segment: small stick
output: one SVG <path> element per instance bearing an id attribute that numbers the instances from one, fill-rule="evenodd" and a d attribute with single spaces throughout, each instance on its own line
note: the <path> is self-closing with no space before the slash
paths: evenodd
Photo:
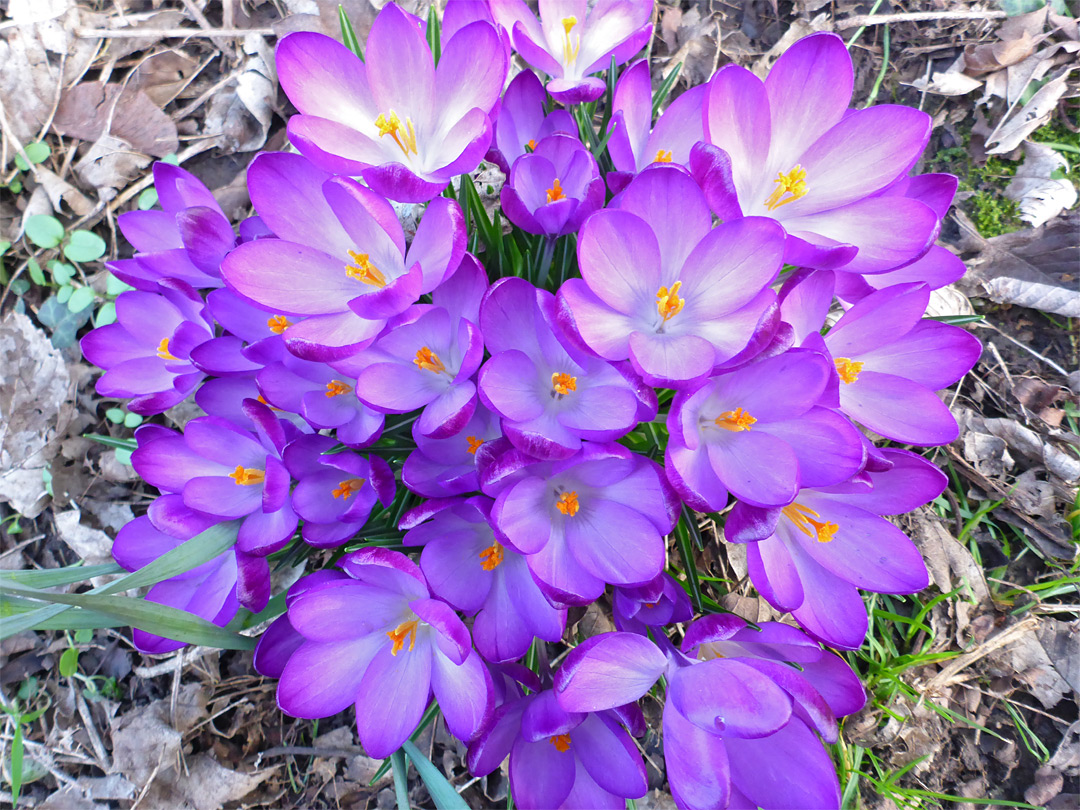
<path id="1" fill-rule="evenodd" d="M 1000 19 L 1007 16 L 1006 11 L 940 11 L 938 12 L 921 12 L 890 14 L 881 14 L 859 15 L 836 22 L 836 29 L 843 30 L 858 27 L 895 23 L 943 20 L 947 21 Z"/>
<path id="2" fill-rule="evenodd" d="M 150 29 L 90 29 L 80 28 L 74 32 L 78 38 L 154 38 L 158 39 L 171 38 L 198 38 L 207 37 L 242 38 L 249 34 L 256 34 L 262 36 L 276 36 L 276 31 L 271 28 L 247 28 L 215 29 L 207 30 L 191 28 Z"/>

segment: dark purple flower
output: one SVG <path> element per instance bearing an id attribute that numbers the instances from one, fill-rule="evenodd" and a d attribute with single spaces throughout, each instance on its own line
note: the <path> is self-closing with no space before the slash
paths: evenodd
<path id="1" fill-rule="evenodd" d="M 485 442 L 501 438 L 500 419 L 482 404 L 478 404 L 471 418 L 458 434 L 442 439 L 429 438 L 420 431 L 417 422 L 413 423 L 412 434 L 417 447 L 407 458 L 402 468 L 402 482 L 412 491 L 429 498 L 450 497 L 480 490 L 476 462 L 477 452 Z"/>
<path id="2" fill-rule="evenodd" d="M 730 541 L 746 543 L 749 574 L 757 590 L 777 609 L 790 613 L 809 632 L 831 646 L 849 649 L 860 647 L 869 625 L 859 589 L 887 593 L 913 593 L 925 588 L 929 580 L 920 552 L 901 530 L 880 516 L 910 512 L 941 494 L 948 478 L 930 462 L 904 450 L 886 449 L 880 453 L 891 466 L 887 472 L 862 474 L 861 479 L 830 487 L 802 489 L 791 504 L 778 509 L 764 509 L 737 502 L 729 517 L 724 534 Z"/>
<path id="3" fill-rule="evenodd" d="M 280 709 L 295 717 L 314 718 L 329 717 L 354 704 L 360 740 L 369 756 L 382 759 L 397 750 L 419 723 L 433 692 L 450 732 L 466 742 L 476 736 L 488 721 L 494 708 L 490 675 L 471 647 L 468 629 L 448 605 L 432 598 L 420 569 L 403 554 L 380 548 L 369 548 L 347 554 L 339 563 L 349 578 L 329 580 L 308 588 L 291 600 L 287 614 L 290 625 L 303 639 L 282 668 L 277 695 Z"/>
<path id="4" fill-rule="evenodd" d="M 620 192 L 636 174 L 656 162 L 688 166 L 692 146 L 704 139 L 703 118 L 703 104 L 707 86 L 701 85 L 690 88 L 673 101 L 652 126 L 652 110 L 653 95 L 648 60 L 643 60 L 628 68 L 620 77 L 615 89 L 608 150 L 616 170 L 607 175 L 608 184 L 614 194 Z"/>
<path id="5" fill-rule="evenodd" d="M 408 530 L 404 539 L 405 546 L 424 546 L 419 562 L 433 593 L 467 615 L 477 615 L 471 628 L 476 649 L 490 662 L 514 661 L 526 653 L 535 637 L 552 642 L 560 640 L 566 627 L 566 610 L 552 607 L 533 579 L 523 556 L 498 541 L 488 521 L 492 500 L 478 496 L 464 500 L 430 501 L 406 514 L 400 528 Z"/>
<path id="6" fill-rule="evenodd" d="M 560 103 L 573 104 L 595 100 L 603 94 L 605 87 L 603 80 L 589 75 L 608 68 L 613 56 L 618 64 L 626 62 L 646 45 L 652 33 L 653 0 L 600 0 L 590 9 L 587 0 L 546 0 L 540 7 L 539 20 L 522 0 L 490 0 L 494 19 L 511 34 L 514 48 L 529 64 L 551 77 L 547 85 L 548 92 Z"/>
<path id="7" fill-rule="evenodd" d="M 469 770 L 478 777 L 493 772 L 508 756 L 511 790 L 515 805 L 526 810 L 624 810 L 627 800 L 644 796 L 648 788 L 644 764 L 627 728 L 625 716 L 630 715 L 631 731 L 639 736 L 644 733 L 644 721 L 636 707 L 626 711 L 568 712 L 560 707 L 552 691 L 546 690 L 505 703 L 496 710 L 492 724 L 470 747 L 468 757 Z"/>
<path id="8" fill-rule="evenodd" d="M 496 462 L 501 478 L 496 480 L 490 468 L 483 477 L 485 491 L 498 496 L 492 511 L 492 523 L 511 546 L 526 556 L 529 567 L 550 598 L 563 604 L 586 604 L 601 595 L 606 584 L 637 585 L 650 581 L 662 571 L 665 563 L 664 535 L 671 531 L 677 519 L 677 506 L 655 463 L 616 444 L 585 443 L 577 455 L 560 462 L 534 462 L 513 450 L 506 454 L 509 458 Z"/>
<path id="9" fill-rule="evenodd" d="M 368 344 L 382 331 L 388 320 L 414 304 L 422 294 L 431 292 L 458 267 L 465 248 L 464 224 L 459 206 L 442 197 L 429 204 L 407 252 L 402 227 L 392 206 L 383 197 L 348 178 L 331 176 L 297 155 L 272 153 L 259 156 L 247 171 L 251 201 L 278 238 L 257 240 L 240 246 L 225 259 L 222 269 L 227 284 L 241 295 L 268 310 L 268 318 L 285 318 L 284 339 L 290 351 L 306 359 L 325 361 L 347 357 Z M 293 316 L 308 316 L 293 324 Z"/>
<path id="10" fill-rule="evenodd" d="M 284 460 L 290 474 L 298 482 L 291 495 L 294 510 L 304 521 L 302 536 L 306 543 L 318 547 L 331 547 L 341 545 L 358 532 L 366 522 L 370 512 L 377 502 L 388 508 L 393 501 L 396 489 L 393 473 L 386 461 L 375 455 L 366 458 L 350 451 L 331 452 L 337 443 L 332 437 L 318 435 L 302 436 L 290 443 L 284 454 Z"/>
<path id="11" fill-rule="evenodd" d="M 775 305 L 775 295 L 767 286 L 781 267 L 784 233 L 775 222 L 756 216 L 714 226 L 711 213 L 699 187 L 686 173 L 675 168 L 658 167 L 640 174 L 621 194 L 618 209 L 604 209 L 588 219 L 579 235 L 578 256 L 582 278 L 568 280 L 559 291 L 560 316 L 591 350 L 608 361 L 630 360 L 634 367 L 651 385 L 682 386 L 703 378 L 744 350 Z"/>
<path id="12" fill-rule="evenodd" d="M 187 422 L 183 435 L 153 424 L 144 426 L 135 433 L 139 446 L 132 456 L 132 465 L 143 479 L 163 492 L 181 494 L 188 509 L 223 519 L 243 519 L 239 530 L 237 548 L 246 553 L 265 556 L 289 543 L 298 522 L 290 500 L 291 478 L 282 460 L 282 453 L 290 435 L 296 435 L 294 426 L 278 419 L 268 407 L 254 400 L 246 400 L 243 408 L 257 429 L 254 434 L 222 418 L 213 416 L 201 417 Z"/>
<path id="13" fill-rule="evenodd" d="M 691 603 L 685 590 L 669 574 L 663 573 L 641 586 L 615 587 L 613 597 L 613 616 L 616 627 L 620 630 L 646 635 L 649 627 L 660 627 L 664 625 L 689 621 L 693 614 Z"/>
<path id="14" fill-rule="evenodd" d="M 800 486 L 827 486 L 844 481 L 862 467 L 864 450 L 858 431 L 845 417 L 818 404 L 835 373 L 821 353 L 799 348 L 722 374 L 676 395 L 667 422 L 670 437 L 666 455 L 666 469 L 673 486 L 690 506 L 701 511 L 718 511 L 726 505 L 728 491 L 740 499 L 760 506 L 779 506 L 791 502 Z"/>
<path id="15" fill-rule="evenodd" d="M 498 280 L 488 292 L 481 307 L 480 326 L 491 358 L 479 372 L 479 390 L 483 403 L 502 417 L 502 430 L 517 448 L 539 459 L 568 458 L 580 449 L 582 439 L 609 441 L 622 437 L 640 421 L 649 421 L 656 415 L 656 396 L 625 363 L 622 369 L 580 350 L 566 340 L 556 320 L 555 296 L 519 278 Z"/>
<path id="16" fill-rule="evenodd" d="M 504 93 L 496 120 L 494 142 L 486 158 L 498 164 L 506 175 L 510 174 L 510 168 L 519 157 L 536 148 L 538 143 L 550 135 L 561 133 L 578 137 L 578 128 L 571 114 L 565 110 L 556 110 L 549 113 L 545 112 L 546 93 L 538 77 L 531 70 L 523 70 L 514 77 Z M 464 4 L 457 3 L 449 5 L 447 9 L 458 7 Z"/>
<path id="17" fill-rule="evenodd" d="M 553 134 L 540 141 L 532 152 L 516 159 L 500 197 L 503 213 L 513 224 L 530 233 L 556 237 L 576 232 L 587 216 L 600 208 L 604 202 L 604 184 L 595 158 L 576 136 Z"/>
<path id="18" fill-rule="evenodd" d="M 279 43 L 276 59 L 282 87 L 301 114 L 289 119 L 289 138 L 305 156 L 330 172 L 361 176 L 378 194 L 404 202 L 424 202 L 438 195 L 453 176 L 470 172 L 478 166 L 492 139 L 488 115 L 497 102 L 506 77 L 507 55 L 493 25 L 479 20 L 461 28 L 444 44 L 437 68 L 419 22 L 392 3 L 385 5 L 370 28 L 363 62 L 341 43 L 321 34 L 305 32 L 291 34 Z"/>
<path id="19" fill-rule="evenodd" d="M 403 413 L 424 408 L 416 426 L 425 436 L 444 439 L 461 431 L 476 408 L 476 387 L 472 379 L 482 359 L 483 345 L 477 324 L 480 301 L 487 286 L 487 274 L 474 258 L 468 255 L 454 275 L 433 293 L 433 305 L 417 305 L 392 324 L 390 329 L 369 348 L 335 366 L 357 379 L 357 396 L 367 405 L 385 413 Z"/>
<path id="20" fill-rule="evenodd" d="M 934 242 L 940 222 L 932 207 L 912 197 L 875 195 L 908 172 L 924 149 L 931 130 L 930 116 L 920 110 L 896 105 L 877 105 L 863 110 L 848 110 L 853 83 L 852 63 L 843 41 L 835 34 L 819 33 L 798 41 L 776 62 L 764 83 L 746 68 L 728 64 L 711 80 L 705 104 L 705 133 L 713 147 L 697 146 L 691 164 L 718 214 L 725 220 L 744 215 L 773 217 L 788 233 L 786 263 L 861 273 L 881 273 L 922 256 Z"/>
<path id="21" fill-rule="evenodd" d="M 161 413 L 186 399 L 206 375 L 192 363 L 192 354 L 199 345 L 213 338 L 214 327 L 202 298 L 186 283 L 170 279 L 157 284 L 157 292 L 137 290 L 123 293 L 116 300 L 117 322 L 92 330 L 80 343 L 85 358 L 107 371 L 97 380 L 96 389 L 101 396 L 128 399 L 128 410 L 145 415 Z"/>

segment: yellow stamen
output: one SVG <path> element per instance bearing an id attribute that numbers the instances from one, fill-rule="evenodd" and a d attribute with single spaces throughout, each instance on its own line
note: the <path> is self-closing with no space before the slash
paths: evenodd
<path id="1" fill-rule="evenodd" d="M 808 188 L 805 179 L 808 173 L 797 163 L 788 173 L 779 172 L 776 181 L 777 187 L 765 202 L 767 209 L 771 211 L 783 205 L 801 198 L 807 194 Z"/>
<path id="2" fill-rule="evenodd" d="M 551 736 L 549 741 L 550 741 L 558 752 L 563 753 L 570 749 L 571 741 L 570 734 L 561 734 L 559 735 Z"/>
<path id="3" fill-rule="evenodd" d="M 349 249 L 348 254 L 354 263 L 346 266 L 345 271 L 348 276 L 369 285 L 381 288 L 385 287 L 387 283 L 385 275 L 370 262 L 369 254 L 361 254 Z"/>
<path id="4" fill-rule="evenodd" d="M 573 43 L 570 35 L 573 28 L 579 23 L 575 16 L 569 16 L 561 20 L 564 31 L 564 64 L 569 65 L 573 64 L 576 60 L 580 47 L 580 35 L 576 44 Z"/>
<path id="5" fill-rule="evenodd" d="M 261 484 L 265 479 L 265 471 L 251 468 L 246 468 L 239 464 L 234 471 L 228 476 L 234 480 L 236 484 L 245 486 Z"/>
<path id="6" fill-rule="evenodd" d="M 556 504 L 556 508 L 563 514 L 571 517 L 576 515 L 579 510 L 579 505 L 576 491 L 562 492 Z"/>
<path id="7" fill-rule="evenodd" d="M 666 150 L 660 149 L 657 153 L 654 162 L 658 162 L 667 163 L 672 162 L 673 159 L 671 150 Z"/>
<path id="8" fill-rule="evenodd" d="M 468 444 L 468 453 L 475 455 L 484 442 L 484 440 L 471 435 L 466 437 Z"/>
<path id="9" fill-rule="evenodd" d="M 751 430 L 751 426 L 758 420 L 740 407 L 733 411 L 726 411 L 720 414 L 715 420 L 716 426 L 734 432 Z"/>
<path id="10" fill-rule="evenodd" d="M 268 319 L 267 324 L 271 331 L 280 335 L 291 325 L 287 318 L 282 315 L 275 315 Z"/>
<path id="11" fill-rule="evenodd" d="M 160 359 L 167 360 L 179 360 L 179 358 L 175 357 L 170 351 L 168 338 L 163 338 L 161 341 L 157 350 L 157 355 Z"/>
<path id="12" fill-rule="evenodd" d="M 482 569 L 485 571 L 492 571 L 502 562 L 504 554 L 502 545 L 495 541 L 491 546 L 480 552 L 479 557 L 482 562 Z"/>
<path id="13" fill-rule="evenodd" d="M 568 395 L 571 391 L 576 391 L 576 377 L 570 375 L 565 373 L 552 373 L 552 384 L 553 392 L 562 396 Z"/>
<path id="14" fill-rule="evenodd" d="M 546 193 L 547 202 L 550 203 L 566 198 L 559 179 L 555 178 L 552 188 L 547 190 Z"/>
<path id="15" fill-rule="evenodd" d="M 409 645 L 408 652 L 414 650 L 416 636 L 419 620 L 413 619 L 401 623 L 393 630 L 387 632 L 387 636 L 392 640 L 393 644 L 391 652 L 394 657 L 403 649 L 406 637 L 409 639 Z"/>
<path id="16" fill-rule="evenodd" d="M 325 396 L 329 398 L 349 393 L 353 390 L 352 386 L 336 379 L 326 383 L 326 392 Z"/>
<path id="17" fill-rule="evenodd" d="M 806 535 L 816 537 L 817 541 L 823 543 L 832 541 L 839 528 L 838 524 L 814 519 L 822 517 L 818 512 L 804 505 L 798 503 L 794 503 L 782 508 L 782 514 L 792 521 L 798 529 Z"/>
<path id="18" fill-rule="evenodd" d="M 390 110 L 388 119 L 385 114 L 380 114 L 374 123 L 379 130 L 380 137 L 390 135 L 406 157 L 418 153 L 415 132 L 411 120 L 407 116 L 404 123 L 394 111 Z"/>
<path id="19" fill-rule="evenodd" d="M 665 286 L 660 287 L 657 293 L 657 305 L 658 313 L 662 316 L 665 323 L 684 309 L 685 299 L 679 297 L 678 294 L 681 288 L 681 281 L 677 281 L 669 288 Z"/>
<path id="20" fill-rule="evenodd" d="M 265 405 L 271 409 L 277 411 L 281 411 L 282 409 L 272 405 L 263 397 L 260 393 L 257 397 L 257 401 Z"/>
<path id="21" fill-rule="evenodd" d="M 530 151 L 535 151 L 537 144 L 535 139 L 531 139 L 525 144 Z"/>
<path id="22" fill-rule="evenodd" d="M 346 500 L 353 494 L 359 491 L 365 482 L 365 479 L 355 478 L 340 481 L 338 487 L 332 491 L 332 495 L 336 499 L 340 497 Z"/>
<path id="23" fill-rule="evenodd" d="M 839 357 L 835 359 L 835 365 L 840 378 L 845 384 L 850 384 L 857 381 L 859 374 L 862 370 L 864 365 L 863 361 L 853 361 L 848 358 Z"/>
<path id="24" fill-rule="evenodd" d="M 434 373 L 441 373 L 446 371 L 445 366 L 439 357 L 426 346 L 417 351 L 416 356 L 413 362 L 421 369 L 430 371 Z"/>

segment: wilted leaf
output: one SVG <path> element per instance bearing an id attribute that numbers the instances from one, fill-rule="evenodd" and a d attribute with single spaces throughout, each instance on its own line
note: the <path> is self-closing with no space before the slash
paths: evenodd
<path id="1" fill-rule="evenodd" d="M 924 76 L 910 83 L 911 87 L 933 94 L 947 96 L 955 96 L 964 95 L 982 86 L 983 82 L 958 70 L 934 72 L 928 81 Z"/>
<path id="2" fill-rule="evenodd" d="M 118 189 L 123 188 L 149 165 L 150 158 L 133 148 L 130 144 L 111 135 L 105 135 L 92 145 L 75 166 L 76 174 L 88 185 L 96 189 L 103 199 L 112 199 L 116 194 Z"/>
<path id="3" fill-rule="evenodd" d="M 145 92 L 116 84 L 103 85 L 99 82 L 85 82 L 70 89 L 63 94 L 53 122 L 54 129 L 61 134 L 89 142 L 96 142 L 107 134 L 122 140 L 144 154 L 162 157 L 178 149 L 177 129 L 171 118 L 152 102 Z"/>
<path id="4" fill-rule="evenodd" d="M 1077 191 L 1071 181 L 1065 178 L 1053 179 L 1052 174 L 1059 168 L 1068 169 L 1067 161 L 1055 150 L 1047 145 L 1035 142 L 1024 142 L 1025 159 L 1004 192 L 1005 196 L 1020 203 L 1021 217 L 1036 228 L 1056 216 L 1062 211 L 1073 206 L 1077 200 Z"/>
<path id="5" fill-rule="evenodd" d="M 1047 122 L 1067 89 L 1066 80 L 1074 68 L 1069 66 L 1058 76 L 1039 88 L 1027 103 L 1021 109 L 999 125 L 992 137 L 987 140 L 987 154 L 1005 154 L 1015 149 L 1033 132 Z"/>
<path id="6" fill-rule="evenodd" d="M 958 586 L 962 586 L 967 597 L 978 604 L 989 598 L 989 592 L 982 569 L 972 556 L 970 551 L 957 540 L 944 526 L 940 518 L 927 507 L 923 507 L 910 517 L 914 527 L 911 536 L 925 559 L 934 584 L 944 593 L 951 591 Z"/>

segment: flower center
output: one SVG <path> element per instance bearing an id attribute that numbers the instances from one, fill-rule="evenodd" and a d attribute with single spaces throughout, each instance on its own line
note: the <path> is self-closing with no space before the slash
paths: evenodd
<path id="1" fill-rule="evenodd" d="M 495 541 L 490 547 L 486 548 L 478 554 L 481 561 L 481 566 L 484 571 L 493 571 L 503 560 L 504 553 L 502 545 Z"/>
<path id="2" fill-rule="evenodd" d="M 805 180 L 808 173 L 797 163 L 788 173 L 779 172 L 775 182 L 777 186 L 765 202 L 767 209 L 771 211 L 781 206 L 805 196 L 809 190 Z"/>
<path id="3" fill-rule="evenodd" d="M 436 373 L 442 373 L 446 371 L 445 365 L 437 355 L 425 346 L 417 351 L 414 361 L 415 365 L 422 370 L 427 370 Z"/>
<path id="4" fill-rule="evenodd" d="M 418 153 L 415 132 L 411 120 L 407 116 L 403 122 L 394 111 L 390 109 L 389 117 L 381 113 L 374 123 L 379 130 L 380 137 L 390 135 L 406 157 Z"/>
<path id="5" fill-rule="evenodd" d="M 356 478 L 340 481 L 338 487 L 333 490 L 332 494 L 335 499 L 340 498 L 347 500 L 352 495 L 360 490 L 366 479 Z"/>
<path id="6" fill-rule="evenodd" d="M 679 297 L 678 294 L 681 288 L 681 281 L 676 281 L 671 287 L 661 286 L 656 294 L 658 313 L 662 316 L 664 324 L 683 310 L 685 303 L 685 299 Z"/>
<path id="7" fill-rule="evenodd" d="M 232 478 L 237 485 L 251 486 L 263 483 L 265 479 L 265 473 L 263 470 L 248 468 L 238 465 L 234 471 L 228 477 Z"/>
<path id="8" fill-rule="evenodd" d="M 564 64 L 569 65 L 573 64 L 576 60 L 580 47 L 580 35 L 577 39 L 576 45 L 572 40 L 571 35 L 572 30 L 578 23 L 576 16 L 569 16 L 561 20 L 564 31 Z"/>
<path id="9" fill-rule="evenodd" d="M 732 411 L 726 411 L 720 414 L 715 420 L 715 426 L 734 432 L 748 431 L 757 420 L 740 407 Z"/>
<path id="10" fill-rule="evenodd" d="M 856 382 L 865 362 L 860 361 L 855 361 L 842 357 L 834 359 L 835 365 L 840 378 L 845 384 L 850 384 Z"/>
<path id="11" fill-rule="evenodd" d="M 561 397 L 566 396 L 571 392 L 576 390 L 576 377 L 570 375 L 565 373 L 553 373 L 551 378 L 552 382 L 552 396 L 557 395 Z"/>
<path id="12" fill-rule="evenodd" d="M 535 151 L 537 144 L 536 139 L 529 139 L 525 145 L 530 151 Z"/>
<path id="13" fill-rule="evenodd" d="M 546 191 L 547 202 L 550 203 L 566 198 L 560 182 L 559 178 L 555 178 L 552 187 Z"/>
<path id="14" fill-rule="evenodd" d="M 275 315 L 268 319 L 267 324 L 272 332 L 279 335 L 283 333 L 291 324 L 285 316 L 281 315 Z"/>
<path id="15" fill-rule="evenodd" d="M 387 636 L 392 640 L 393 644 L 391 652 L 394 657 L 403 649 L 405 643 L 405 639 L 409 638 L 409 643 L 408 652 L 414 649 L 419 619 L 412 619 L 400 623 L 397 627 L 392 630 L 387 632 Z"/>
<path id="16" fill-rule="evenodd" d="M 471 436 L 466 437 L 468 444 L 468 453 L 475 455 L 479 448 L 484 442 L 484 440 L 475 436 L 469 435 Z"/>
<path id="17" fill-rule="evenodd" d="M 570 734 L 558 734 L 550 737 L 549 742 L 561 753 L 565 752 L 570 749 L 571 741 Z"/>
<path id="18" fill-rule="evenodd" d="M 654 162 L 670 163 L 673 159 L 672 155 L 672 151 L 660 149 L 657 153 Z"/>
<path id="19" fill-rule="evenodd" d="M 326 383 L 326 392 L 325 396 L 329 398 L 349 393 L 353 390 L 352 386 L 336 379 Z"/>
<path id="20" fill-rule="evenodd" d="M 817 541 L 823 543 L 832 541 L 839 528 L 838 524 L 814 519 L 822 517 L 818 512 L 804 505 L 798 503 L 794 503 L 782 508 L 782 514 L 792 521 L 798 529 L 806 535 L 816 537 Z"/>
<path id="21" fill-rule="evenodd" d="M 345 271 L 348 276 L 369 285 L 381 288 L 385 287 L 387 283 L 385 275 L 370 262 L 369 254 L 361 254 L 349 249 L 348 254 L 354 263 L 346 266 Z"/>
<path id="22" fill-rule="evenodd" d="M 579 505 L 576 491 L 570 491 L 561 493 L 556 503 L 556 508 L 564 515 L 573 517 L 579 512 Z"/>
<path id="23" fill-rule="evenodd" d="M 169 338 L 163 338 L 160 342 L 156 353 L 159 358 L 165 360 L 180 360 L 176 357 L 170 352 L 169 342 Z"/>

